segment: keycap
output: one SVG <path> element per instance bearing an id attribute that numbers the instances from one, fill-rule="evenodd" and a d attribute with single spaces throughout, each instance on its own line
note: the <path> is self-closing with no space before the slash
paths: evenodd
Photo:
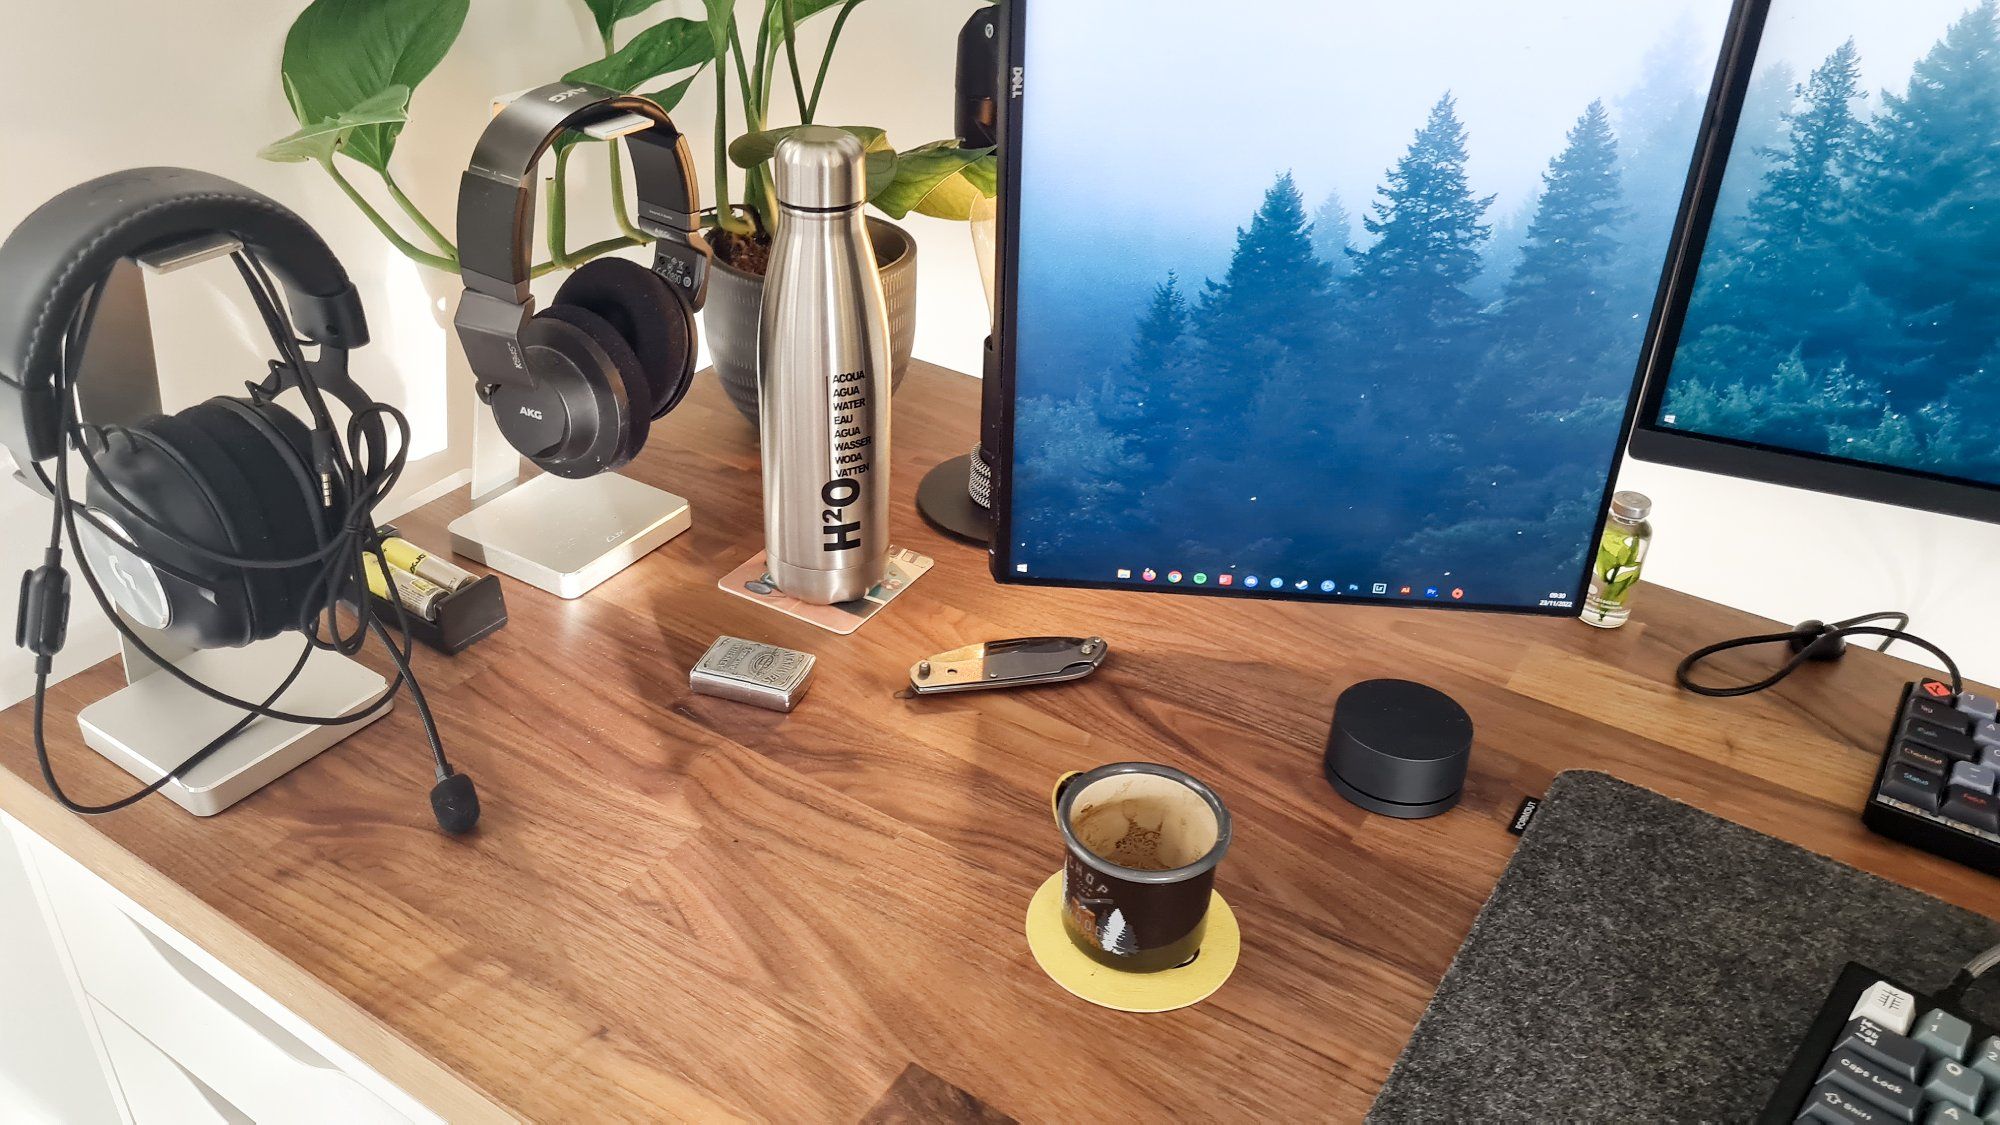
<path id="1" fill-rule="evenodd" d="M 2000 800 L 1992 795 L 1952 786 L 1939 811 L 1944 817 L 1989 832 L 2000 833 Z"/>
<path id="2" fill-rule="evenodd" d="M 2000 773 L 1984 765 L 1967 762 L 1955 763 L 1950 775 L 1950 785 L 1990 795 L 1995 794 L 1996 786 L 2000 786 Z"/>
<path id="3" fill-rule="evenodd" d="M 1944 794 L 1943 779 L 1936 774 L 1906 766 L 1899 766 L 1886 770 L 1881 788 L 1883 794 L 1933 812 L 1937 811 Z"/>
<path id="4" fill-rule="evenodd" d="M 1808 1097 L 1800 1114 L 1794 1121 L 1824 1123 L 1828 1125 L 1861 1125 L 1865 1123 L 1880 1123 L 1892 1120 L 1886 1111 L 1875 1108 L 1868 1103 L 1831 1082 L 1823 1082 L 1814 1088 Z"/>
<path id="5" fill-rule="evenodd" d="M 1972 1069 L 1987 1079 L 1989 1085 L 2000 1086 L 2000 1037 L 1989 1037 L 1980 1044 L 1969 1065 Z M 1991 1109 L 2000 1113 L 2000 1104 L 1995 1104 Z"/>
<path id="6" fill-rule="evenodd" d="M 1933 1106 L 1921 1125 L 1982 1125 L 1981 1121 L 1969 1112 L 1949 1103 L 1938 1103 Z"/>
<path id="7" fill-rule="evenodd" d="M 1835 1052 L 1822 1069 L 1818 1080 L 1820 1084 L 1833 1083 L 1886 1110 L 1898 1121 L 1916 1122 L 1924 1102 L 1923 1092 L 1912 1082 L 1885 1073 L 1853 1051 L 1842 1050 Z"/>
<path id="8" fill-rule="evenodd" d="M 1963 731 L 1970 723 L 1970 719 L 1945 702 L 1916 695 L 1912 699 L 1906 713 L 1907 718 L 1921 719 L 1951 729 Z"/>
<path id="9" fill-rule="evenodd" d="M 1957 697 L 1955 708 L 1978 722 L 1992 722 L 2000 718 L 2000 704 L 1992 698 L 1965 691 Z"/>
<path id="10" fill-rule="evenodd" d="M 1835 1050 L 1851 1050 L 1865 1058 L 1872 1060 L 1890 1074 L 1906 1080 L 1916 1081 L 1927 1058 L 1924 1047 L 1901 1034 L 1887 1029 L 1873 1020 L 1863 1017 L 1852 1019 L 1844 1029 L 1836 1045 Z"/>
<path id="11" fill-rule="evenodd" d="M 1975 726 L 1972 733 L 1974 741 L 1984 747 L 2000 747 L 2000 722 L 1982 722 Z"/>
<path id="12" fill-rule="evenodd" d="M 1920 744 L 1960 761 L 1972 761 L 1978 759 L 1980 747 L 1969 735 L 1960 730 L 1951 730 L 1932 723 L 1914 719 L 1907 722 L 1904 729 L 1904 742 Z"/>
<path id="13" fill-rule="evenodd" d="M 1941 1060 L 1936 1063 L 1923 1087 L 1926 1097 L 1962 1108 L 1970 1113 L 1976 1112 L 1982 1095 L 1984 1080 L 1981 1076 L 1950 1060 Z"/>
<path id="14" fill-rule="evenodd" d="M 1953 766 L 1963 764 L 1939 752 L 1917 744 L 1905 742 L 1897 749 L 1891 760 L 1892 766 L 1910 766 L 1935 774 L 1941 779 L 1948 776 Z"/>
<path id="15" fill-rule="evenodd" d="M 1919 697 L 1933 699 L 1948 703 L 1954 703 L 1956 694 L 1950 685 L 1934 679 L 1927 679 L 1920 682 L 1917 691 Z"/>
<path id="16" fill-rule="evenodd" d="M 1850 1020 L 1859 1019 L 1869 1020 L 1898 1035 L 1907 1035 L 1917 1015 L 1914 997 L 1909 993 L 1886 982 L 1878 981 L 1860 995 L 1850 1014 Z"/>
<path id="17" fill-rule="evenodd" d="M 1970 1048 L 1973 1034 L 1971 1025 L 1963 1019 L 1942 1010 L 1932 1010 L 1917 1021 L 1914 1029 L 1908 1033 L 1911 1038 L 1954 1063 L 1963 1063 Z"/>
<path id="18" fill-rule="evenodd" d="M 1983 748 L 1980 763 L 1988 767 L 2000 772 L 2000 746 L 1988 746 Z"/>

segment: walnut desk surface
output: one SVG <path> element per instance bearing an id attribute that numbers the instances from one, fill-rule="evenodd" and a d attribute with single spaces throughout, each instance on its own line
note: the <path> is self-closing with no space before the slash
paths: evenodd
<path id="1" fill-rule="evenodd" d="M 454 763 L 476 777 L 486 812 L 474 838 L 446 839 L 430 819 L 430 763 L 409 705 L 219 817 L 201 821 L 160 799 L 104 820 L 71 818 L 42 793 L 31 755 L 26 704 L 0 714 L 0 805 L 448 1118 L 856 1120 L 899 1113 L 973 1118 L 1358 1119 L 1369 1103 L 1510 854 L 1515 806 L 1566 768 L 1597 768 L 1979 911 L 2000 909 L 1995 880 L 1870 835 L 1857 818 L 1906 664 L 1868 652 L 1804 672 L 1777 693 L 1722 703 L 1676 693 L 1670 672 L 1687 649 L 1769 623 L 1661 588 L 1643 590 L 1635 624 L 1607 634 L 1568 620 L 998 587 L 982 556 L 928 529 L 909 502 L 925 469 L 972 446 L 978 399 L 975 381 L 919 365 L 896 402 L 894 541 L 937 558 L 937 568 L 857 635 L 841 639 L 719 591 L 715 582 L 761 546 L 759 462 L 752 434 L 707 375 L 630 472 L 693 501 L 694 529 L 576 603 L 509 583 L 511 626 L 457 659 L 418 658 Z M 1062 856 L 1046 800 L 1061 772 L 1122 759 L 1163 760 L 1210 781 L 1234 810 L 1237 840 L 1217 882 L 1243 924 L 1243 961 L 1223 991 L 1196 1008 L 1161 1016 L 1116 1015 L 1073 1000 L 1034 966 L 1021 931 L 1026 902 Z M 1412 824 L 1368 815 L 1336 798 L 1318 772 L 1333 699 L 1346 684 L 1382 674 L 1421 678 L 1456 696 L 1479 726 L 1467 797 L 1449 816 Z M 1112 661 L 1089 682 L 1040 691 L 899 699 L 910 664 L 936 651 L 1004 636 L 1093 633 L 1112 640 Z M 817 683 L 790 717 L 689 694 L 687 668 L 724 632 L 817 653 Z M 52 701 L 54 753 L 85 800 L 124 791 L 128 780 L 81 745 L 72 715 L 119 682 L 114 661 L 62 684 Z M 467 500 L 461 491 L 403 521 L 413 538 L 436 545 Z"/>

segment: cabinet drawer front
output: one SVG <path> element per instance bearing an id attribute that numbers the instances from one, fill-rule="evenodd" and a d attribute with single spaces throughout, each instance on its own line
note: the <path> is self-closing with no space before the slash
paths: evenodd
<path id="1" fill-rule="evenodd" d="M 89 1015 L 97 1027 L 111 1065 L 113 1075 L 135 1125 L 251 1125 L 252 1119 L 186 1071 L 102 1004 L 88 999 Z"/>
<path id="2" fill-rule="evenodd" d="M 175 934 L 171 939 L 127 910 L 122 896 L 63 853 L 42 843 L 33 850 L 61 931 L 85 993 L 229 1105 L 259 1121 L 367 1123 L 410 1121 L 391 1104 L 415 1104 L 298 1018 Z"/>

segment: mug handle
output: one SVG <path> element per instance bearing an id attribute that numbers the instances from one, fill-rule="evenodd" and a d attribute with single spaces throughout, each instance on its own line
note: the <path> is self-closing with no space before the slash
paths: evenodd
<path id="1" fill-rule="evenodd" d="M 1055 783 L 1051 798 L 1052 815 L 1056 818 L 1059 831 L 1061 827 L 1060 801 L 1064 793 L 1075 778 L 1079 777 L 1085 771 L 1070 771 L 1061 775 Z"/>

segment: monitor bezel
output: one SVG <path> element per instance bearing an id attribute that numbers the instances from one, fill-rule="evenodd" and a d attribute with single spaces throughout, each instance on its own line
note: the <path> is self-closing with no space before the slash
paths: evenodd
<path id="1" fill-rule="evenodd" d="M 1703 125 L 1691 187 L 1693 207 L 1687 208 L 1670 244 L 1668 267 L 1642 352 L 1638 400 L 1627 449 L 1637 460 L 1849 498 L 1990 522 L 2000 522 L 2000 486 L 1916 469 L 1891 466 L 1665 426 L 1659 421 L 1736 131 L 1750 84 L 1771 0 L 1754 0 L 1754 24 L 1725 56 L 1720 81 L 1723 99 L 1719 115 Z"/>
<path id="2" fill-rule="evenodd" d="M 1619 461 L 1632 431 L 1648 353 L 1643 345 L 1616 439 L 1606 448 L 1606 484 L 1572 589 L 1573 604 L 1568 607 L 1377 595 L 1356 595 L 1287 590 L 1276 592 L 1235 587 L 1140 584 L 1112 579 L 1073 579 L 1014 573 L 1012 523 L 1015 408 L 1018 385 L 1014 345 L 1019 328 L 1014 297 L 1019 277 L 1020 186 L 1023 164 L 1022 131 L 1029 77 L 1026 66 L 1024 29 L 1038 0 L 1006 0 L 999 20 L 1004 83 L 998 114 L 1000 204 L 997 210 L 996 301 L 992 377 L 1000 380 L 997 423 L 987 429 L 1000 447 L 989 451 L 994 457 L 993 505 L 994 535 L 989 548 L 989 568 L 996 582 L 1008 585 L 1232 598 L 1243 600 L 1482 612 L 1547 617 L 1573 617 L 1582 612 L 1596 552 L 1607 519 L 1610 497 L 1617 489 Z M 1748 28 L 1759 27 L 1768 0 L 1732 0 L 1729 22 L 1697 135 L 1697 154 L 1708 144 L 1723 104 L 1723 85 Z M 1677 242 L 1693 204 L 1699 165 L 1695 163 L 1685 184 L 1675 226 Z M 1645 340 L 1649 347 L 1664 304 L 1663 291 L 1656 295 Z M 1661 271 L 1663 284 L 1673 260 L 1671 252 Z"/>

